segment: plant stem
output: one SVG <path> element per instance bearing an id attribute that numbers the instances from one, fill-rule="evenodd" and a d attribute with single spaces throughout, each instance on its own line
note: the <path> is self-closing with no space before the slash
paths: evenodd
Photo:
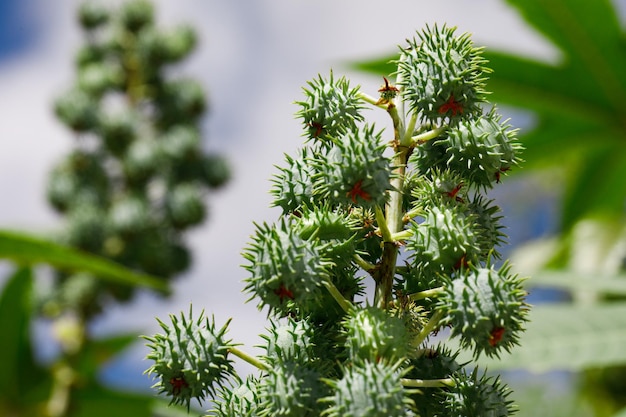
<path id="1" fill-rule="evenodd" d="M 327 289 L 343 310 L 347 313 L 353 308 L 352 304 L 346 299 L 336 287 L 333 283 L 327 280 L 323 280 L 323 284 Z"/>
<path id="2" fill-rule="evenodd" d="M 455 384 L 454 380 L 451 378 L 428 380 L 413 379 L 401 378 L 401 382 L 403 386 L 407 387 L 416 388 L 439 387 L 447 387 L 454 386 Z"/>
<path id="3" fill-rule="evenodd" d="M 241 350 L 234 346 L 230 346 L 228 349 L 229 352 L 250 364 L 254 366 L 258 369 L 263 371 L 267 371 L 268 367 L 257 358 Z"/>
<path id="4" fill-rule="evenodd" d="M 442 134 L 446 129 L 446 127 L 442 126 L 422 133 L 418 135 L 411 137 L 411 141 L 415 144 L 420 144 L 429 140 L 436 138 Z"/>
<path id="5" fill-rule="evenodd" d="M 427 298 L 436 297 L 442 293 L 444 289 L 444 287 L 439 287 L 431 289 L 412 294 L 409 295 L 409 299 L 412 301 L 416 301 Z"/>
<path id="6" fill-rule="evenodd" d="M 430 334 L 439 324 L 440 321 L 443 317 L 443 311 L 436 311 L 433 315 L 429 320 L 416 338 L 413 342 L 413 346 L 419 346 Z"/>

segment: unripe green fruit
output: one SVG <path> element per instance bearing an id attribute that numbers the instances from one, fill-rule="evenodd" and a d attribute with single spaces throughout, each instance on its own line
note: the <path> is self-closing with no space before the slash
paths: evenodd
<path id="1" fill-rule="evenodd" d="M 187 56 L 194 48 L 197 42 L 196 32 L 190 27 L 185 25 L 178 27 L 166 34 L 163 40 L 166 53 L 166 58 L 167 62 L 175 62 Z"/>
<path id="2" fill-rule="evenodd" d="M 390 184 L 390 164 L 388 159 L 383 155 L 385 147 L 381 139 L 381 133 L 374 133 L 373 128 L 366 126 L 362 129 L 347 132 L 344 136 L 331 141 L 334 146 L 330 148 L 327 154 L 314 161 L 316 173 L 314 177 L 316 190 L 321 195 L 329 199 L 332 203 L 345 206 L 355 205 L 367 208 L 371 208 L 377 205 L 383 206 L 387 198 L 387 192 L 392 188 Z"/>
<path id="3" fill-rule="evenodd" d="M 297 235 L 291 226 L 283 222 L 272 227 L 265 225 L 258 226 L 253 241 L 244 252 L 244 256 L 249 262 L 245 267 L 252 275 L 247 281 L 246 291 L 252 293 L 260 299 L 260 306 L 267 305 L 279 311 L 293 311 L 292 302 L 305 309 L 312 304 L 316 304 L 320 299 L 320 295 L 326 291 L 322 284 L 323 280 L 328 278 L 328 269 L 333 265 L 324 255 L 326 246 L 315 240 L 306 240 Z M 286 262 L 276 262 L 280 259 Z"/>
<path id="4" fill-rule="evenodd" d="M 203 313 L 195 320 L 190 309 L 188 317 L 183 313 L 178 317 L 170 314 L 171 327 L 160 321 L 158 321 L 165 333 L 146 338 L 151 351 L 147 358 L 155 362 L 146 372 L 154 375 L 159 379 L 155 385 L 161 392 L 172 397 L 171 403 L 185 405 L 189 407 L 191 399 L 205 400 L 209 395 L 214 396 L 217 387 L 223 386 L 227 379 L 235 373 L 231 362 L 228 358 L 228 350 L 231 342 L 225 339 L 227 326 L 217 330 L 213 321 L 205 318 Z"/>
<path id="5" fill-rule="evenodd" d="M 106 228 L 103 219 L 106 217 L 104 211 L 98 207 L 88 204 L 82 204 L 77 206 L 68 212 L 68 223 L 63 240 L 67 245 L 75 247 L 95 253 L 99 253 L 102 248 L 102 243 L 106 232 Z"/>
<path id="6" fill-rule="evenodd" d="M 343 322 L 346 338 L 346 344 L 350 358 L 353 362 L 366 361 L 376 362 L 385 361 L 391 363 L 407 356 L 409 352 L 409 337 L 406 324 L 401 318 L 392 316 L 386 311 L 372 306 L 351 310 Z"/>
<path id="7" fill-rule="evenodd" d="M 306 205 L 313 203 L 314 199 L 313 192 L 313 182 L 312 180 L 313 170 L 309 162 L 310 152 L 307 148 L 302 148 L 300 157 L 295 159 L 285 154 L 287 166 L 283 168 L 278 166 L 280 173 L 274 175 L 271 192 L 274 198 L 273 205 L 283 208 L 283 214 L 287 214 L 295 211 Z"/>
<path id="8" fill-rule="evenodd" d="M 262 411 L 258 414 L 262 417 L 319 417 L 322 408 L 318 403 L 318 399 L 327 394 L 327 389 L 320 380 L 321 375 L 315 370 L 303 365 L 299 362 L 287 361 L 272 367 L 265 378 L 261 398 Z"/>
<path id="9" fill-rule="evenodd" d="M 137 120 L 131 112 L 126 111 L 112 114 L 106 114 L 101 118 L 100 129 L 105 148 L 114 155 L 118 157 L 122 156 L 128 148 L 130 144 L 136 136 L 135 127 Z"/>
<path id="10" fill-rule="evenodd" d="M 187 183 L 178 185 L 167 194 L 165 203 L 167 215 L 173 225 L 178 228 L 185 228 L 202 222 L 206 215 L 206 209 L 201 188 L 194 184 Z"/>
<path id="11" fill-rule="evenodd" d="M 473 221 L 460 210 L 453 207 L 440 208 L 435 206 L 431 211 L 426 214 L 423 223 L 412 223 L 413 235 L 406 240 L 407 248 L 412 251 L 410 256 L 414 265 L 436 273 L 449 273 L 477 259 L 479 252 L 477 245 L 477 237 L 473 229 Z"/>
<path id="12" fill-rule="evenodd" d="M 215 400 L 215 407 L 211 412 L 211 417 L 258 417 L 258 413 L 257 409 L 261 401 L 258 393 L 261 382 L 254 377 L 250 376 L 240 385 L 231 389 L 221 389 L 219 393 L 220 399 Z"/>
<path id="13" fill-rule="evenodd" d="M 162 124 L 169 126 L 192 122 L 206 110 L 207 105 L 204 93 L 202 87 L 198 82 L 187 79 L 183 79 L 167 83 L 163 86 L 163 90 L 156 98 L 158 106 L 157 108 L 158 116 Z"/>
<path id="14" fill-rule="evenodd" d="M 308 82 L 310 89 L 304 89 L 306 101 L 298 102 L 302 109 L 296 115 L 302 119 L 308 139 L 325 142 L 329 139 L 339 137 L 356 126 L 356 122 L 364 120 L 361 114 L 363 106 L 359 98 L 359 87 L 352 88 L 345 77 L 335 80 L 332 71 L 328 80 L 320 76 L 316 79 Z"/>
<path id="15" fill-rule="evenodd" d="M 129 181 L 134 183 L 146 181 L 161 169 L 163 160 L 159 144 L 155 140 L 149 139 L 140 139 L 132 142 L 123 160 L 124 171 Z"/>
<path id="16" fill-rule="evenodd" d="M 507 417 L 513 415 L 515 411 L 512 407 L 512 401 L 508 400 L 511 391 L 507 386 L 502 384 L 498 378 L 492 378 L 485 375 L 479 377 L 476 369 L 469 375 L 464 371 L 459 372 L 455 377 L 455 385 L 447 395 L 444 403 L 446 408 L 446 412 L 453 416 Z"/>
<path id="17" fill-rule="evenodd" d="M 123 26 L 131 32 L 136 32 L 145 26 L 152 24 L 154 15 L 153 5 L 148 0 L 130 0 L 122 5 L 120 12 L 120 19 Z"/>
<path id="18" fill-rule="evenodd" d="M 77 53 L 75 58 L 76 66 L 80 68 L 93 64 L 100 64 L 104 61 L 107 54 L 107 50 L 104 46 L 97 44 L 86 44 L 81 47 Z"/>
<path id="19" fill-rule="evenodd" d="M 102 95 L 106 91 L 120 86 L 123 79 L 123 73 L 121 69 L 113 64 L 97 63 L 81 66 L 78 73 L 78 84 L 79 88 L 89 94 L 97 97 Z"/>
<path id="20" fill-rule="evenodd" d="M 174 126 L 167 131 L 161 138 L 160 140 L 163 152 L 167 156 L 172 159 L 174 163 L 179 163 L 196 156 L 200 149 L 200 134 L 197 129 L 187 126 Z"/>
<path id="21" fill-rule="evenodd" d="M 231 169 L 227 160 L 222 156 L 215 154 L 208 154 L 203 156 L 200 162 L 201 168 L 200 174 L 199 176 L 201 181 L 208 186 L 212 188 L 218 188 L 224 185 L 231 176 Z"/>
<path id="22" fill-rule="evenodd" d="M 314 358 L 313 349 L 314 347 L 312 343 L 313 329 L 309 323 L 305 320 L 296 320 L 289 317 L 285 323 L 279 323 L 272 321 L 267 333 L 261 336 L 266 342 L 264 347 L 266 352 L 265 358 L 269 363 L 284 362 L 290 362 L 304 363 Z"/>
<path id="23" fill-rule="evenodd" d="M 98 119 L 98 105 L 86 92 L 76 89 L 72 89 L 60 98 L 56 100 L 54 109 L 56 114 L 62 122 L 72 129 L 78 132 L 82 132 L 92 130 L 97 127 Z"/>
<path id="24" fill-rule="evenodd" d="M 489 356 L 498 356 L 503 349 L 509 351 L 518 341 L 520 333 L 526 320 L 527 308 L 525 302 L 526 292 L 523 288 L 521 279 L 509 273 L 510 266 L 506 265 L 499 270 L 492 268 L 471 268 L 464 270 L 461 276 L 448 283 L 445 287 L 445 293 L 439 300 L 438 308 L 446 314 L 441 325 L 450 325 L 452 329 L 452 336 L 460 336 L 460 342 L 463 347 L 473 347 L 475 358 L 484 352 Z"/>
<path id="25" fill-rule="evenodd" d="M 324 380 L 333 388 L 334 394 L 322 400 L 331 406 L 324 412 L 327 417 L 406 417 L 408 409 L 412 402 L 404 393 L 404 389 L 400 382 L 402 374 L 399 363 L 392 365 L 385 362 L 372 363 L 367 361 L 353 364 L 344 368 L 343 378 L 336 380 Z"/>
<path id="26" fill-rule="evenodd" d="M 85 1 L 79 6 L 78 17 L 79 22 L 84 29 L 91 30 L 103 25 L 109 21 L 110 15 L 109 10 L 100 3 L 96 1 Z"/>
<path id="27" fill-rule="evenodd" d="M 144 197 L 131 195 L 121 198 L 114 202 L 110 210 L 108 220 L 113 232 L 123 235 L 130 235 L 140 233 L 146 229 L 151 223 L 150 213 L 148 203 Z"/>

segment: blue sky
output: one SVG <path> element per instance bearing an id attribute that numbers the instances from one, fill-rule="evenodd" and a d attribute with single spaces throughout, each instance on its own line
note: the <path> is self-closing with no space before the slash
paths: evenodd
<path id="1" fill-rule="evenodd" d="M 184 310 L 192 303 L 196 311 L 204 309 L 220 323 L 234 316 L 229 336 L 252 349 L 265 323 L 265 314 L 257 311 L 253 303 L 244 304 L 247 296 L 240 293 L 245 275 L 240 254 L 254 228 L 252 222 L 273 221 L 279 213 L 270 208 L 269 180 L 274 172 L 273 165 L 283 163 L 283 153 L 292 153 L 300 144 L 300 123 L 292 117 L 297 108 L 293 105 L 306 81 L 333 68 L 335 74 L 347 75 L 369 93 L 374 95 L 383 80 L 347 70 L 346 62 L 387 54 L 427 23 L 444 23 L 472 33 L 475 43 L 497 49 L 505 49 L 540 59 L 557 60 L 559 54 L 538 36 L 502 0 L 395 0 L 379 1 L 357 0 L 164 0 L 156 1 L 159 23 L 166 27 L 181 22 L 190 23 L 200 32 L 201 42 L 195 55 L 177 71 L 201 80 L 208 92 L 211 109 L 204 123 L 207 148 L 218 150 L 230 158 L 235 176 L 227 188 L 211 196 L 209 222 L 189 235 L 195 258 L 194 268 L 177 282 L 175 295 L 167 302 L 144 293 L 133 306 L 115 307 L 95 323 L 97 331 L 103 333 L 134 329 L 147 333 L 159 330 L 154 318 Z M 82 41 L 73 18 L 77 0 L 1 0 L 0 7 L 0 189 L 5 201 L 0 206 L 0 227 L 43 232 L 53 231 L 61 221 L 46 204 L 44 190 L 47 171 L 72 147 L 72 137 L 54 117 L 50 103 L 73 82 L 73 54 Z M 502 202 L 513 208 L 529 198 L 529 188 L 518 184 L 510 192 L 502 191 Z M 146 353 L 139 347 L 128 355 L 127 370 L 141 374 L 146 364 L 135 361 Z M 526 123 L 527 119 L 513 113 L 511 124 Z M 386 124 L 386 114 L 371 111 L 375 118 Z M 510 210 L 511 215 L 524 216 L 520 211 Z M 521 238 L 530 236 L 511 230 Z"/>

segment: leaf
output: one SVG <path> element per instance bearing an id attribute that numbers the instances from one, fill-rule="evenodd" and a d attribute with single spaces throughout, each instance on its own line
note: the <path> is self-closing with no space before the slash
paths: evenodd
<path id="1" fill-rule="evenodd" d="M 30 265 L 40 263 L 46 263 L 60 269 L 77 270 L 90 272 L 101 278 L 129 285 L 143 286 L 164 292 L 168 292 L 168 285 L 164 280 L 153 276 L 135 272 L 109 260 L 71 248 L 17 232 L 0 230 L 0 257 L 12 260 L 20 264 Z"/>
<path id="2" fill-rule="evenodd" d="M 539 305 L 531 309 L 527 329 L 521 336 L 520 344 L 509 353 L 504 352 L 499 358 L 480 358 L 478 362 L 480 366 L 485 366 L 490 370 L 504 370 L 525 369 L 536 372 L 544 372 L 552 370 L 563 370 L 574 371 L 611 365 L 622 365 L 626 363 L 626 303 L 613 303 L 604 305 L 583 306 L 572 304 Z M 461 353 L 460 361 L 467 358 L 462 357 L 468 353 Z"/>
<path id="3" fill-rule="evenodd" d="M 12 401 L 19 394 L 19 386 L 16 382 L 20 373 L 20 366 L 23 362 L 22 355 L 30 353 L 29 327 L 31 318 L 31 296 L 33 281 L 31 271 L 23 267 L 11 276 L 5 286 L 0 298 L 0 334 L 2 338 L 0 345 L 0 358 L 2 358 L 2 366 L 0 366 L 0 395 Z"/>
<path id="4" fill-rule="evenodd" d="M 549 287 L 556 288 L 573 292 L 578 292 L 592 294 L 599 294 L 615 296 L 626 296 L 626 275 L 595 275 L 591 277 L 587 274 L 581 274 L 573 272 L 553 271 L 546 270 L 533 274 L 529 284 L 533 287 Z"/>

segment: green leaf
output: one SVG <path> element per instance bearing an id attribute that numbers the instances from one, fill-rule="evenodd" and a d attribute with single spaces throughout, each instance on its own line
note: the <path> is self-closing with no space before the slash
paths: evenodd
<path id="1" fill-rule="evenodd" d="M 31 302 L 33 279 L 30 269 L 24 268 L 14 273 L 8 280 L 0 297 L 0 332 L 2 342 L 0 344 L 0 358 L 2 358 L 2 366 L 0 366 L 0 396 L 12 401 L 19 393 L 19 385 L 15 382 L 19 379 L 20 371 L 20 366 L 23 362 L 23 355 L 30 355 L 31 351 L 29 332 L 29 327 L 32 313 Z"/>
<path id="2" fill-rule="evenodd" d="M 550 287 L 575 292 L 616 296 L 626 296 L 626 275 L 598 275 L 594 274 L 592 278 L 587 274 L 582 274 L 570 272 L 544 270 L 533 274 L 532 278 L 529 282 L 529 287 L 540 287 Z"/>
<path id="3" fill-rule="evenodd" d="M 510 353 L 504 353 L 498 358 L 480 358 L 478 362 L 482 366 L 486 366 L 490 371 L 501 370 L 525 369 L 537 372 L 544 372 L 552 370 L 562 370 L 577 371 L 591 368 L 626 364 L 626 303 L 612 303 L 612 304 L 584 306 L 573 304 L 536 305 L 530 311 L 527 329 L 520 338 L 520 346 L 515 347 Z"/>
<path id="4" fill-rule="evenodd" d="M 40 263 L 46 263 L 60 269 L 77 270 L 90 272 L 101 278 L 129 285 L 142 286 L 165 292 L 169 290 L 165 280 L 152 276 L 135 272 L 116 263 L 97 256 L 17 232 L 0 230 L 0 258 L 10 259 L 20 264 L 30 265 Z"/>
<path id="5" fill-rule="evenodd" d="M 105 417 L 117 416 L 152 417 L 151 411 L 154 401 L 152 396 L 114 391 L 104 387 L 92 385 L 88 388 L 77 390 L 73 399 L 76 404 L 75 412 L 71 414 L 76 417 Z"/>

